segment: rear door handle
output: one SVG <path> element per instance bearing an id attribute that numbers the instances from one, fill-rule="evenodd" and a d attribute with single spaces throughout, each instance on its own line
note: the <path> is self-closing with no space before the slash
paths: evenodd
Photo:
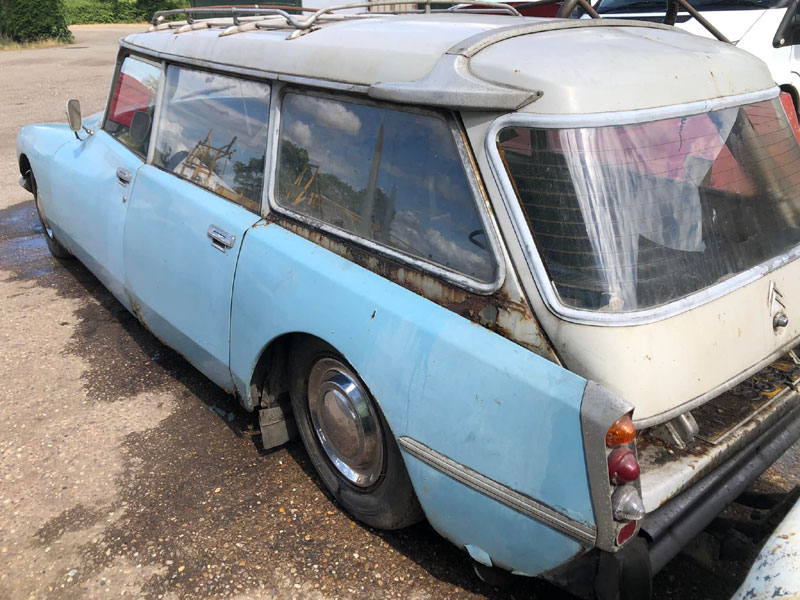
<path id="1" fill-rule="evenodd" d="M 117 168 L 116 175 L 121 186 L 127 186 L 132 179 L 132 173 L 122 168 Z"/>
<path id="2" fill-rule="evenodd" d="M 229 248 L 233 247 L 235 240 L 235 236 L 229 234 L 215 225 L 211 225 L 208 229 L 207 234 L 211 241 L 212 246 L 224 253 Z"/>

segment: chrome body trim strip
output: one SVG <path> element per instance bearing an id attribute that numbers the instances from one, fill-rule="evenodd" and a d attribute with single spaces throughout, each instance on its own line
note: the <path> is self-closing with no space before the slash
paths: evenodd
<path id="1" fill-rule="evenodd" d="M 457 462 L 414 439 L 406 436 L 400 436 L 399 441 L 400 447 L 414 457 L 462 484 L 526 516 L 537 520 L 585 545 L 594 546 L 596 537 L 595 529 L 570 518 L 548 506 L 491 479 Z"/>
<path id="2" fill-rule="evenodd" d="M 497 269 L 495 280 L 487 283 L 475 280 L 467 276 L 438 266 L 423 259 L 408 255 L 291 210 L 279 204 L 276 199 L 277 175 L 277 167 L 280 143 L 280 127 L 283 98 L 288 90 L 314 95 L 314 90 L 307 90 L 284 87 L 274 105 L 272 128 L 273 144 L 267 180 L 271 184 L 265 187 L 265 192 L 268 202 L 261 202 L 264 206 L 268 205 L 270 210 L 287 216 L 309 226 L 354 243 L 396 260 L 410 265 L 474 293 L 488 295 L 500 289 L 505 281 L 506 267 L 495 224 L 488 213 L 484 194 L 460 129 L 452 116 L 422 108 L 412 108 L 401 106 L 390 107 L 394 109 L 417 114 L 433 114 L 439 117 L 444 117 L 453 137 L 481 220 L 487 235 L 493 260 Z M 359 103 L 375 106 L 386 105 L 368 98 L 359 99 Z M 337 100 L 348 99 L 328 94 L 321 90 L 316 95 Z"/>
<path id="3" fill-rule="evenodd" d="M 577 324 L 606 326 L 631 326 L 657 322 L 692 309 L 717 299 L 752 282 L 800 257 L 800 244 L 788 252 L 751 268 L 724 281 L 685 297 L 655 308 L 619 313 L 606 313 L 573 308 L 562 303 L 551 280 L 528 227 L 518 199 L 498 151 L 495 141 L 500 130 L 505 127 L 518 126 L 545 128 L 596 127 L 647 122 L 668 118 L 708 112 L 778 98 L 779 88 L 775 87 L 767 90 L 712 100 L 644 110 L 582 115 L 552 115 L 525 113 L 517 113 L 501 116 L 492 123 L 485 138 L 485 149 L 492 173 L 501 191 L 501 196 L 512 219 L 514 230 L 524 251 L 538 289 L 548 309 L 558 317 Z"/>

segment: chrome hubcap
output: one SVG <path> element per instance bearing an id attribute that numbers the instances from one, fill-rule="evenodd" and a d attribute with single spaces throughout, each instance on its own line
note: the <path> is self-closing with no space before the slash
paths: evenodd
<path id="1" fill-rule="evenodd" d="M 313 429 L 325 453 L 337 470 L 351 483 L 360 487 L 369 487 L 377 481 L 381 474 L 384 458 L 382 433 L 377 415 L 367 393 L 353 372 L 338 360 L 331 358 L 324 358 L 315 363 L 309 375 L 308 392 L 309 411 Z"/>

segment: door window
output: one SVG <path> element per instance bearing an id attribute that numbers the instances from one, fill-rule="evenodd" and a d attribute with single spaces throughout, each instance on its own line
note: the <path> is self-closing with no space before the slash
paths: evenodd
<path id="1" fill-rule="evenodd" d="M 362 238 L 482 282 L 492 283 L 497 277 L 497 269 L 477 205 L 452 133 L 444 117 L 431 113 L 423 114 L 288 92 L 282 101 L 279 162 L 276 201 L 280 206 Z"/>
<path id="2" fill-rule="evenodd" d="M 109 133 L 140 156 L 145 157 L 148 149 L 155 105 L 161 73 L 160 67 L 128 55 L 123 61 L 116 80 L 104 128 Z"/>
<path id="3" fill-rule="evenodd" d="M 270 86 L 266 83 L 197 70 L 170 66 L 167 71 L 164 103 L 159 125 L 153 164 L 169 172 L 209 190 L 254 212 L 259 212 L 263 180 L 268 122 Z"/>

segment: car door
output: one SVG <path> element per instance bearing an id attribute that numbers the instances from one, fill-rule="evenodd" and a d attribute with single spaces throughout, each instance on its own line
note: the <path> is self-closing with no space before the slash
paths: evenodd
<path id="1" fill-rule="evenodd" d="M 138 170 L 144 163 L 148 148 L 152 119 L 161 78 L 161 65 L 129 55 L 123 56 L 115 78 L 107 113 L 102 129 L 91 134 L 81 133 L 83 139 L 65 145 L 56 153 L 53 186 L 55 201 L 50 209 L 52 220 L 59 224 L 59 234 L 68 240 L 68 245 L 108 288 L 126 305 L 122 251 L 123 230 L 128 203 Z M 139 128 L 130 129 L 135 120 Z"/>
<path id="2" fill-rule="evenodd" d="M 140 168 L 125 223 L 123 248 L 126 283 L 134 312 L 156 335 L 177 350 L 218 385 L 232 391 L 229 363 L 229 333 L 232 286 L 239 249 L 246 231 L 259 220 L 267 134 L 270 87 L 267 83 L 172 65 L 168 67 L 152 163 Z"/>

